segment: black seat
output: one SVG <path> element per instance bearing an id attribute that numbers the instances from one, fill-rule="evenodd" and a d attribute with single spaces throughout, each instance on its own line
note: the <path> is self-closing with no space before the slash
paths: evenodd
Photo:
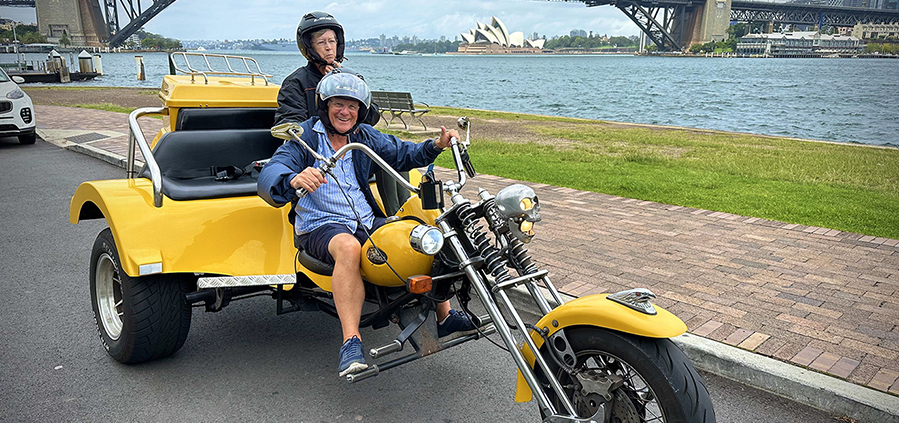
<path id="1" fill-rule="evenodd" d="M 185 130 L 244 129 L 269 129 L 274 122 L 275 108 L 181 108 L 178 112 L 175 128 L 176 131 Z"/>
<path id="2" fill-rule="evenodd" d="M 184 173 L 200 172 L 215 167 L 233 166 L 242 170 L 254 161 L 270 158 L 281 144 L 282 140 L 272 137 L 268 128 L 264 129 L 175 131 L 164 134 L 157 143 L 153 153 L 163 177 L 163 194 L 174 200 L 191 200 L 256 195 L 256 178 L 250 175 L 245 175 L 235 179 L 220 181 L 216 180 L 211 171 L 205 176 L 183 178 Z M 149 178 L 149 171 L 145 167 L 140 176 Z"/>

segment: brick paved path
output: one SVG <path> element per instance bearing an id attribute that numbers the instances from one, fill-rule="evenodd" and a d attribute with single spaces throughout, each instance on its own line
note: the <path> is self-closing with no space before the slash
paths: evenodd
<path id="1" fill-rule="evenodd" d="M 540 184 L 525 183 L 537 191 L 543 220 L 534 227 L 537 234 L 529 248 L 534 259 L 551 272 L 552 280 L 564 293 L 579 296 L 646 286 L 659 296 L 656 302 L 685 320 L 691 333 L 722 342 L 894 394 L 899 392 L 899 241 L 839 231 L 631 199 Z M 473 198 L 479 186 L 493 193 L 515 181 L 481 174 L 466 185 L 466 197 Z M 440 178 L 451 179 L 452 173 L 442 171 Z"/>
<path id="2" fill-rule="evenodd" d="M 554 283 L 564 292 L 576 296 L 647 286 L 659 296 L 656 302 L 684 319 L 692 333 L 887 392 L 899 393 L 899 241 L 833 230 L 650 202 L 527 182 L 538 193 L 543 221 L 534 228 L 538 234 L 530 246 L 533 258 L 551 272 Z M 68 143 L 86 143 L 125 157 L 127 142 L 127 116 L 119 113 L 36 105 L 40 134 L 64 139 Z M 473 199 L 479 186 L 493 193 L 515 181 L 481 174 L 466 185 L 465 194 Z M 141 119 L 148 140 L 164 122 L 157 119 Z M 453 174 L 442 169 L 439 176 L 449 180 Z"/>

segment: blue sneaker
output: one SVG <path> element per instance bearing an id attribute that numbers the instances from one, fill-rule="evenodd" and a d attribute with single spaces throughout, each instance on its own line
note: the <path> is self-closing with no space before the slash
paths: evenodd
<path id="1" fill-rule="evenodd" d="M 353 336 L 342 345 L 339 354 L 340 359 L 339 370 L 339 376 L 343 377 L 351 373 L 356 373 L 364 370 L 368 368 L 368 366 L 365 362 L 363 351 L 363 346 L 361 341 L 357 336 Z"/>
<path id="2" fill-rule="evenodd" d="M 438 324 L 438 337 L 441 338 L 453 334 L 457 334 L 457 336 L 462 336 L 478 332 L 477 329 L 465 313 L 460 313 L 455 310 L 450 310 L 448 316 L 444 322 Z"/>

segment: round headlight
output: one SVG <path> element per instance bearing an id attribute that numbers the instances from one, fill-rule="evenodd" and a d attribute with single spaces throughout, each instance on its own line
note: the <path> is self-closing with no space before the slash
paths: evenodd
<path id="1" fill-rule="evenodd" d="M 25 95 L 24 91 L 17 87 L 16 88 L 5 95 L 9 99 L 19 99 L 25 96 Z"/>
<path id="2" fill-rule="evenodd" d="M 444 242 L 443 236 L 439 229 L 435 227 L 424 225 L 418 225 L 411 231 L 410 238 L 410 243 L 413 249 L 421 253 L 428 255 L 435 255 L 442 249 Z"/>

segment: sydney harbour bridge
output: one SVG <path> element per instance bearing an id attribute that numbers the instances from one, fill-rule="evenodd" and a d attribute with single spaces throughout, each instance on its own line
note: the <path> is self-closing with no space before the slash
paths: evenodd
<path id="1" fill-rule="evenodd" d="M 587 7 L 606 6 L 616 7 L 635 23 L 661 51 L 681 51 L 693 44 L 724 40 L 730 22 L 808 25 L 842 27 L 850 27 L 858 23 L 899 23 L 899 10 L 836 6 L 831 4 L 837 1 L 844 5 L 846 0 L 830 0 L 830 5 L 821 0 L 786 0 L 791 2 L 752 0 L 544 0 L 549 1 L 584 3 Z M 0 6 L 35 7 L 39 30 L 50 39 L 58 39 L 64 31 L 75 44 L 118 47 L 176 0 L 0 0 Z M 891 0 L 861 0 L 874 3 Z"/>

